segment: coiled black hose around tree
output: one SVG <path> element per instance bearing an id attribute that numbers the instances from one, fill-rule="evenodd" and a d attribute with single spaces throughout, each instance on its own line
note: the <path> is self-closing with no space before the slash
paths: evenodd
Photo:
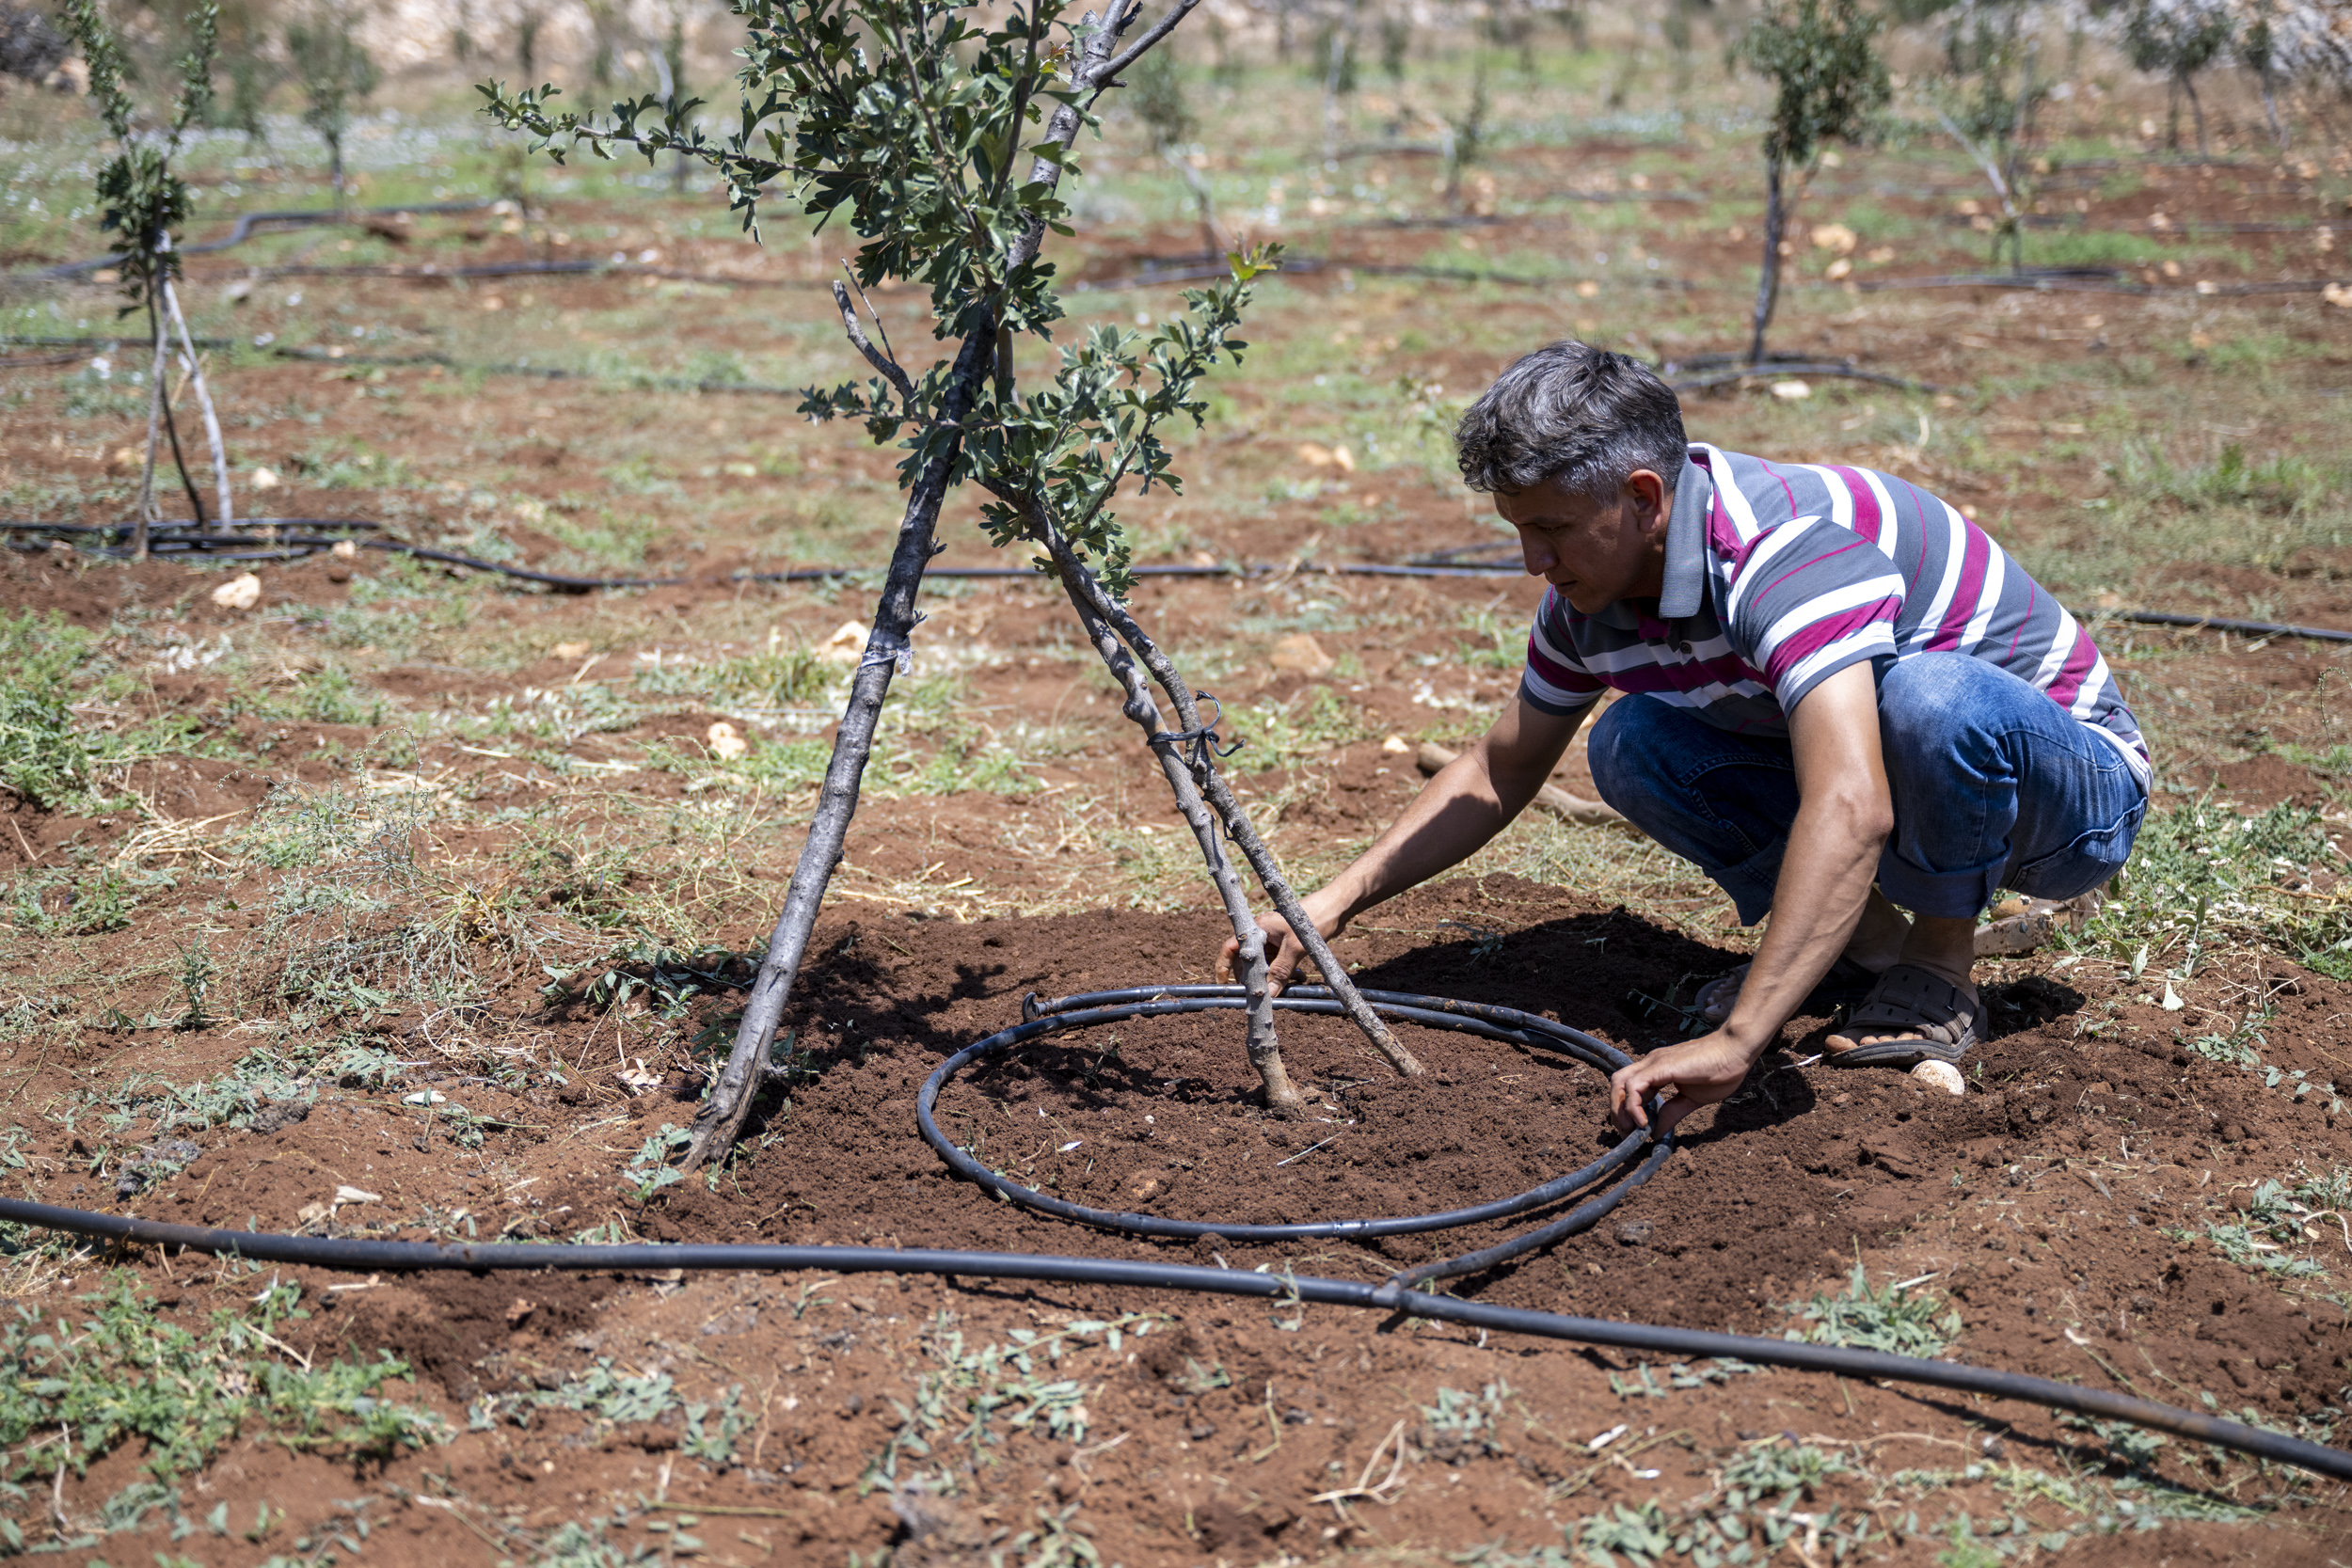
<path id="1" fill-rule="evenodd" d="M 1419 1215 L 1272 1224 L 1184 1220 L 1092 1208 L 1038 1191 L 996 1173 L 944 1133 L 933 1117 L 939 1094 L 962 1068 L 1048 1036 L 1132 1019 L 1244 1008 L 1248 999 L 1241 986 L 1194 986 L 1131 989 L 1077 994 L 1050 1001 L 1024 999 L 1024 1022 L 977 1041 L 950 1056 L 928 1078 L 916 1099 L 917 1129 L 953 1172 L 1018 1206 L 1121 1234 L 1146 1238 L 1264 1243 L 1338 1239 L 1368 1240 L 1460 1227 L 1527 1213 L 1631 1172 L 1550 1224 L 1475 1253 L 1424 1264 L 1396 1274 L 1390 1282 L 1402 1288 L 1484 1270 L 1590 1227 L 1646 1181 L 1673 1152 L 1673 1139 L 1631 1132 L 1591 1164 L 1518 1195 L 1465 1208 Z M 1594 1036 L 1518 1009 L 1406 993 L 1367 990 L 1361 994 L 1384 1017 L 1465 1033 L 1572 1058 L 1607 1074 L 1630 1063 L 1621 1051 Z M 1342 1006 L 1323 987 L 1295 986 L 1274 1001 L 1278 1010 L 1340 1015 Z"/>

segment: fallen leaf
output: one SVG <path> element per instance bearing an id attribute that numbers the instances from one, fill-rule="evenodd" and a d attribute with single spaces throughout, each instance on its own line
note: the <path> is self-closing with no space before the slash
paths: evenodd
<path id="1" fill-rule="evenodd" d="M 1852 262 L 1848 259 L 1841 257 L 1831 263 L 1825 270 L 1825 277 L 1832 281 L 1839 281 L 1850 276 L 1852 271 Z"/>
<path id="2" fill-rule="evenodd" d="M 560 659 L 568 660 L 580 658 L 585 656 L 589 649 L 589 644 L 583 641 L 567 641 L 555 644 L 550 651 L 552 657 Z"/>
<path id="3" fill-rule="evenodd" d="M 527 1298 L 518 1295 L 505 1311 L 505 1318 L 510 1327 L 518 1327 L 536 1311 L 536 1303 Z"/>
<path id="4" fill-rule="evenodd" d="M 1842 224 L 1830 223 L 1813 225 L 1810 233 L 1811 242 L 1816 248 L 1835 251 L 1840 257 L 1850 256 L 1858 246 L 1858 237 L 1851 229 Z"/>

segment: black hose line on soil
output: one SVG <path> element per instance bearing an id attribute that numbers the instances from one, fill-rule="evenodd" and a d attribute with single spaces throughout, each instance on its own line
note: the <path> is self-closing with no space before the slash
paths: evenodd
<path id="1" fill-rule="evenodd" d="M 1319 562 L 1137 565 L 1130 569 L 1135 578 L 1262 578 L 1286 575 L 1484 578 L 1522 574 L 1516 562 L 1475 562 L 1472 557 L 1518 548 L 1507 542 L 1466 546 L 1408 557 L 1405 562 Z M 272 530 L 378 530 L 382 524 L 363 519 L 239 518 L 233 528 L 264 531 L 258 548 L 253 536 L 206 531 L 185 518 L 151 523 L 151 555 L 182 555 L 226 562 L 261 562 L 305 559 L 346 541 L 306 534 L 268 533 Z M 384 538 L 352 541 L 357 546 L 499 575 L 570 593 L 687 585 L 699 579 L 691 577 L 595 578 L 538 572 L 503 563 Z M 2352 643 L 2352 630 L 2148 610 L 2100 611 L 2101 618 L 2116 622 Z M 876 568 L 817 565 L 774 572 L 729 574 L 725 582 L 794 582 L 836 580 L 872 575 Z M 0 533 L 59 536 L 129 535 L 133 526 L 0 519 Z M 931 566 L 926 576 L 957 578 L 1025 578 L 1038 576 L 1030 567 Z M 103 559 L 125 558 L 128 547 L 100 545 L 85 552 Z M 10 540 L 9 547 L 24 552 L 40 546 Z"/>
<path id="2" fill-rule="evenodd" d="M 0 1197 L 0 1220 L 131 1244 L 150 1244 L 247 1260 L 360 1273 L 540 1271 L 638 1274 L 677 1270 L 773 1272 L 890 1273 L 1168 1291 L 1366 1308 L 1482 1329 L 1631 1351 L 1679 1360 L 1718 1357 L 1855 1378 L 1911 1383 L 2127 1422 L 2352 1482 L 2352 1453 L 2185 1409 L 2045 1379 L 1948 1362 L 1762 1338 L 1563 1315 L 1345 1280 L 1159 1262 L 1011 1253 L 764 1243 L 476 1244 L 342 1240 L 189 1227 Z"/>
<path id="3" fill-rule="evenodd" d="M 2117 1393 L 1952 1362 L 1779 1339 L 1573 1316 L 1491 1305 L 1413 1289 L 1415 1282 L 1486 1269 L 1595 1222 L 1654 1172 L 1673 1150 L 1672 1137 L 1658 1137 L 1626 1180 L 1549 1225 L 1484 1251 L 1400 1273 L 1381 1284 L 1154 1261 L 974 1251 L 757 1243 L 448 1243 L 343 1239 L 193 1227 L 0 1197 L 0 1221 L 114 1242 L 346 1272 L 539 1271 L 633 1273 L 693 1271 L 892 1273 L 1172 1291 L 1367 1308 L 1476 1328 L 1651 1354 L 1677 1360 L 1717 1357 L 1851 1377 L 1915 1384 L 2133 1423 L 2352 1482 L 2352 1453 L 2237 1422 Z M 1589 1166 L 1518 1196 L 1465 1210 L 1398 1219 L 1259 1226 L 1171 1221 L 1070 1205 L 995 1176 L 944 1138 L 931 1116 L 941 1087 L 963 1066 L 1050 1034 L 1126 1019 L 1244 1006 L 1242 987 L 1181 986 L 1082 993 L 1047 1001 L 1024 997 L 1024 1022 L 956 1053 L 927 1079 L 917 1101 L 921 1132 L 952 1169 L 1006 1200 L 1135 1236 L 1272 1241 L 1405 1234 L 1504 1217 L 1544 1205 L 1623 1170 L 1645 1142 L 1635 1133 Z M 1514 1008 L 1408 993 L 1364 991 L 1365 998 L 1386 1016 L 1468 1033 L 1612 1070 L 1630 1058 L 1597 1037 Z M 1296 986 L 1277 1001 L 1293 1011 L 1338 1014 L 1342 1008 L 1323 987 Z"/>

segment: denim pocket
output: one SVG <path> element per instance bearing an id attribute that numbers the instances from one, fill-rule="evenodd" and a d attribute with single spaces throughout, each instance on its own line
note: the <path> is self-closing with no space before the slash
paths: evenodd
<path id="1" fill-rule="evenodd" d="M 2144 799 L 2111 826 L 2085 832 L 2067 845 L 2012 871 L 2003 878 L 2005 884 L 2029 896 L 2060 900 L 2075 897 L 2104 884 L 2125 864 L 2148 808 Z"/>

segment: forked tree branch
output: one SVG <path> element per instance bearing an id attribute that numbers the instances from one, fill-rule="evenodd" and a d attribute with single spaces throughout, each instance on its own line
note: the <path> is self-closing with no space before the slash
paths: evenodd
<path id="1" fill-rule="evenodd" d="M 848 289 L 842 282 L 834 281 L 831 287 L 838 308 L 846 333 L 850 342 L 875 370 L 893 385 L 905 404 L 912 405 L 915 395 L 914 384 L 902 367 L 893 358 L 886 356 L 873 345 L 865 333 L 850 299 Z"/>
<path id="2" fill-rule="evenodd" d="M 1420 1076 L 1424 1069 L 1369 1006 L 1309 915 L 1214 761 L 1204 761 L 1200 786 L 1275 905 L 1350 1018 L 1394 1069 L 1408 1076 Z M 1168 656 L 1074 555 L 1059 533 L 1049 530 L 1045 540 L 1075 599 L 1083 593 L 1090 609 L 1110 625 L 1139 657 L 1169 699 L 1185 731 L 1198 731 L 1201 725 L 1195 694 Z"/>
<path id="3" fill-rule="evenodd" d="M 1121 711 L 1142 730 L 1197 840 L 1239 945 L 1237 975 L 1244 987 L 1248 1012 L 1247 1052 L 1263 1085 L 1269 1108 L 1288 1116 L 1303 1109 L 1306 1102 L 1289 1078 L 1279 1049 L 1263 931 L 1256 923 L 1239 878 L 1224 851 L 1219 821 L 1203 800 L 1195 766 L 1185 758 L 1186 743 L 1166 730 L 1141 671 L 1079 583 L 1088 576 L 1057 537 L 1055 556 L 1060 580 L 1089 639 L 1126 695 Z M 1190 743 L 1195 759 L 1206 756 L 1204 736 Z"/>

